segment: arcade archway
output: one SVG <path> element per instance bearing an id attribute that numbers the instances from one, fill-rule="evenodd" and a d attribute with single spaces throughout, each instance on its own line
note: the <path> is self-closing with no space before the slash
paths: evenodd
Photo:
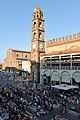
<path id="1" fill-rule="evenodd" d="M 59 84 L 60 80 L 60 77 L 58 72 L 57 71 L 53 71 L 55 72 L 52 72 L 51 79 L 52 84 Z"/>
<path id="2" fill-rule="evenodd" d="M 80 83 L 80 72 L 78 71 L 77 71 L 73 73 L 72 77 L 75 82 Z"/>
<path id="3" fill-rule="evenodd" d="M 65 83 L 71 83 L 71 77 L 69 73 L 70 72 L 65 71 L 64 72 L 63 71 L 61 75 L 62 77 L 62 82 Z"/>
<path id="4" fill-rule="evenodd" d="M 50 72 L 47 70 L 43 72 L 43 80 L 45 85 L 49 84 L 51 81 L 51 79 Z"/>

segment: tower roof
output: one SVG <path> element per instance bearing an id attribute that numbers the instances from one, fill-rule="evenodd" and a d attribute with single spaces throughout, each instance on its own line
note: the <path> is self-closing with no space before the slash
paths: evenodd
<path id="1" fill-rule="evenodd" d="M 42 12 L 42 10 L 38 4 L 34 10 L 34 13 L 38 12 Z"/>

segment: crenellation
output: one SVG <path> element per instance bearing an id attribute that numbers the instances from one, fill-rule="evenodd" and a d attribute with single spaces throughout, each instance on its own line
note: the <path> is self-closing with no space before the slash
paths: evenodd
<path id="1" fill-rule="evenodd" d="M 52 40 L 50 40 L 50 44 L 52 44 Z"/>
<path id="2" fill-rule="evenodd" d="M 55 42 L 55 39 L 52 39 L 52 44 L 56 43 Z"/>
<path id="3" fill-rule="evenodd" d="M 56 40 L 57 44 L 58 43 L 60 42 L 58 37 Z"/>
<path id="4" fill-rule="evenodd" d="M 64 42 L 64 37 L 62 37 L 61 40 L 61 42 Z"/>
<path id="5" fill-rule="evenodd" d="M 72 40 L 72 35 L 69 35 L 69 40 Z"/>
<path id="6" fill-rule="evenodd" d="M 68 36 L 66 36 L 65 39 L 65 41 L 68 41 Z"/>
<path id="7" fill-rule="evenodd" d="M 51 40 L 49 40 L 49 44 L 51 44 Z"/>
<path id="8" fill-rule="evenodd" d="M 48 42 L 48 45 L 50 45 L 50 39 Z"/>
<path id="9" fill-rule="evenodd" d="M 73 34 L 73 39 L 76 39 L 76 34 Z"/>
<path id="10" fill-rule="evenodd" d="M 63 39 L 59 38 L 59 42 L 62 42 L 62 40 Z"/>
<path id="11" fill-rule="evenodd" d="M 75 34 L 67 36 L 60 38 L 58 38 L 47 41 L 46 45 L 48 46 L 56 44 L 58 44 L 71 41 L 72 40 L 76 40 L 74 39 L 80 38 L 80 33 L 76 33 L 78 34 Z"/>
<path id="12" fill-rule="evenodd" d="M 55 43 L 58 43 L 58 38 L 56 38 Z"/>
<path id="13" fill-rule="evenodd" d="M 80 38 L 80 33 L 77 33 L 77 38 Z"/>
<path id="14" fill-rule="evenodd" d="M 50 39 L 48 42 L 48 45 L 50 45 Z"/>

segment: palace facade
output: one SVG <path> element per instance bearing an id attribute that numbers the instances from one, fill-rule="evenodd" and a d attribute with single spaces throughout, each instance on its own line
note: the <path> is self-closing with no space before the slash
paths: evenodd
<path id="1" fill-rule="evenodd" d="M 46 42 L 46 51 L 44 55 L 42 56 L 41 57 L 41 65 L 40 63 L 41 67 L 40 72 L 41 80 L 40 80 L 42 84 L 46 84 L 46 82 L 48 83 L 57 84 L 62 83 L 75 84 L 79 84 L 80 82 L 80 33 L 76 34 L 75 34 L 60 38 L 51 40 Z"/>

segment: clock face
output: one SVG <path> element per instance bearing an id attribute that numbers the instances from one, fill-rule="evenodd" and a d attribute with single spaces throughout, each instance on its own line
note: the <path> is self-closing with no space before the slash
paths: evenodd
<path id="1" fill-rule="evenodd" d="M 37 48 L 36 47 L 36 44 L 33 44 L 33 49 Z"/>
<path id="2" fill-rule="evenodd" d="M 40 49 L 43 49 L 43 44 L 40 44 Z"/>

